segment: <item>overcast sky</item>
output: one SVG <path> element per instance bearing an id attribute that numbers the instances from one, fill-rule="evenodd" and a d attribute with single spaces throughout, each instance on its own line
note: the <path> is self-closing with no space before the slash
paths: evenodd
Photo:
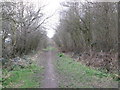
<path id="1" fill-rule="evenodd" d="M 38 6 L 42 6 L 46 5 L 43 10 L 43 11 L 45 15 L 45 17 L 51 16 L 52 14 L 52 17 L 47 20 L 47 24 L 46 22 L 45 25 L 47 28 L 46 30 L 48 34 L 46 35 L 51 38 L 55 33 L 55 30 L 52 28 L 56 28 L 56 25 L 59 21 L 59 13 L 61 6 L 60 7 L 60 2 L 65 1 L 63 0 L 31 0 L 32 4 L 33 2 L 38 8 Z"/>
<path id="2" fill-rule="evenodd" d="M 63 0 L 33 0 L 30 2 L 34 3 L 38 8 L 38 6 L 42 6 L 46 5 L 43 10 L 43 11 L 45 15 L 45 17 L 51 16 L 51 15 L 53 16 L 49 18 L 45 24 L 46 28 L 47 26 L 46 32 L 47 30 L 47 36 L 51 38 L 51 36 L 52 38 L 55 33 L 55 30 L 52 28 L 56 28 L 56 26 L 59 21 L 59 13 L 61 6 L 60 7 L 60 2 L 65 1 Z"/>

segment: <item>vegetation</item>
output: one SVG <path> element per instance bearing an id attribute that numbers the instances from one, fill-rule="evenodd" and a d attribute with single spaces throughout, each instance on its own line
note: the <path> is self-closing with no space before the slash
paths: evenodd
<path id="1" fill-rule="evenodd" d="M 115 51 L 117 50 L 117 26 L 118 22 L 117 11 L 117 3 L 109 2 L 95 2 L 97 3 L 85 2 L 85 3 L 73 1 L 74 2 L 65 2 L 61 4 L 64 7 L 62 8 L 67 7 L 67 9 L 60 12 L 60 23 L 56 31 L 55 40 L 58 46 L 60 46 L 62 50 L 69 51 L 80 51 L 80 52 L 92 50 L 97 51 L 109 52 L 110 50 Z M 114 31 L 114 35 L 113 33 Z"/>
<path id="2" fill-rule="evenodd" d="M 43 25 L 45 21 L 48 17 L 43 18 L 44 16 L 42 9 L 45 6 L 41 6 L 36 9 L 36 5 L 35 7 L 32 3 L 10 1 L 10 2 L 3 1 L 2 4 L 2 9 L 0 12 L 2 16 L 2 31 L 0 31 L 0 35 L 2 35 L 2 58 L 1 56 L 0 61 L 2 64 L 2 74 L 1 81 L 4 89 L 5 88 L 26 88 L 39 87 L 39 83 L 41 78 L 39 74 L 38 76 L 35 74 L 40 73 L 38 74 L 42 73 L 42 68 L 41 66 L 37 67 L 35 62 L 32 61 L 35 61 L 30 59 L 27 57 L 31 54 L 32 55 L 36 54 L 33 52 L 36 52 L 47 46 L 47 38 L 45 30 L 44 32 L 44 27 Z M 39 77 L 39 81 L 38 79 Z"/>
<path id="3" fill-rule="evenodd" d="M 60 57 L 56 60 L 55 65 L 57 69 L 57 71 L 59 75 L 60 84 L 59 87 L 62 88 L 102 88 L 100 87 L 105 88 L 113 88 L 117 87 L 117 81 L 116 82 L 113 78 L 113 75 L 108 73 L 102 72 L 98 70 L 88 67 L 85 65 L 75 61 L 73 61 L 73 59 L 63 54 L 58 54 L 58 56 L 62 55 L 62 57 Z M 112 83 L 115 82 L 116 84 Z"/>
<path id="4" fill-rule="evenodd" d="M 119 34 L 118 29 L 119 17 L 120 3 L 114 2 L 89 2 L 89 0 L 85 0 L 85 2 L 76 2 L 76 0 L 66 2 L 65 0 L 60 4 L 62 8 L 57 14 L 59 14 L 59 20 L 56 25 L 51 26 L 53 23 L 49 23 L 49 21 L 53 21 L 58 18 L 48 19 L 54 15 L 48 16 L 45 14 L 46 10 L 45 11 L 47 5 L 43 5 L 41 0 L 37 6 L 32 3 L 24 2 L 24 0 L 20 2 L 15 0 L 11 0 L 8 2 L 5 0 L 1 3 L 2 10 L 0 12 L 2 17 L 1 17 L 0 21 L 2 24 L 2 31 L 0 31 L 0 34 L 2 46 L 0 46 L 2 49 L 2 55 L 0 58 L 0 66 L 2 69 L 2 77 L 0 74 L 0 87 L 7 88 L 37 88 L 42 87 L 41 83 L 44 74 L 45 81 L 52 80 L 48 82 L 50 82 L 56 80 L 55 74 L 58 75 L 59 87 L 62 88 L 117 88 L 120 80 L 118 61 L 119 50 L 118 46 L 119 42 L 118 38 Z M 47 33 L 48 30 L 55 29 L 55 34 L 53 38 L 48 38 L 49 33 Z M 54 72 L 53 62 L 55 66 L 56 72 Z M 56 84 L 50 84 L 52 85 L 56 87 Z M 54 55 L 57 54 L 57 56 Z"/>
<path id="5" fill-rule="evenodd" d="M 2 82 L 3 88 L 35 88 L 40 87 L 40 80 L 43 78 L 39 75 L 38 77 L 37 74 L 37 73 L 41 74 L 43 72 L 43 68 L 38 66 L 35 65 L 37 64 L 30 64 L 32 65 L 28 65 L 27 67 L 22 68 L 18 66 L 15 67 L 14 70 L 10 71 L 6 70 L 8 69 L 3 69 L 3 77 Z"/>
<path id="6" fill-rule="evenodd" d="M 65 2 L 61 3 L 62 7 L 63 7 L 63 11 L 60 12 L 60 22 L 58 26 L 57 27 L 55 36 L 53 38 L 61 52 L 71 52 L 75 53 L 72 55 L 78 55 L 78 61 L 81 61 L 81 58 L 84 56 L 83 62 L 89 66 L 97 66 L 97 68 L 102 67 L 108 71 L 106 72 L 112 72 L 116 71 L 117 72 L 119 71 L 118 66 L 118 62 L 117 58 L 118 52 L 118 27 L 117 29 L 118 23 L 118 10 L 117 12 L 118 3 L 110 2 L 87 2 L 89 1 L 83 2 L 78 2 L 74 1 L 72 2 L 68 1 L 70 2 Z M 86 58 L 86 62 L 85 60 Z"/>
<path id="7" fill-rule="evenodd" d="M 56 50 L 56 48 L 49 46 L 44 49 L 42 50 L 44 51 L 55 50 Z"/>
<path id="8" fill-rule="evenodd" d="M 42 7 L 38 7 L 37 10 L 36 10 L 34 5 L 30 3 L 20 2 L 3 2 L 2 9 L 2 28 L 3 31 L 0 32 L 1 33 L 3 38 L 2 37 L 2 41 L 3 47 L 2 48 L 3 58 L 13 58 L 17 56 L 21 56 L 22 55 L 27 54 L 33 50 L 41 49 L 42 48 L 46 47 L 47 43 L 46 41 L 47 39 L 46 33 L 43 28 L 45 28 L 41 25 L 45 22 L 46 18 L 44 19 L 42 19 L 44 15 L 41 9 L 42 9 Z M 40 46 L 38 45 L 40 44 Z M 39 46 L 39 49 L 38 47 Z"/>

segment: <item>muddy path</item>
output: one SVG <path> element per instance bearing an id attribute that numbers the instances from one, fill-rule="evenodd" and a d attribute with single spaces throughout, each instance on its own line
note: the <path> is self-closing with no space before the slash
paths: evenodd
<path id="1" fill-rule="evenodd" d="M 51 50 L 46 50 L 48 51 L 44 51 L 41 53 L 40 54 L 38 58 L 38 64 L 44 67 L 43 79 L 41 85 L 42 83 L 41 87 L 42 85 L 42 88 L 57 88 L 58 86 L 58 81 L 56 75 L 56 74 L 53 63 L 54 61 L 55 59 L 56 61 L 56 56 L 55 51 Z"/>

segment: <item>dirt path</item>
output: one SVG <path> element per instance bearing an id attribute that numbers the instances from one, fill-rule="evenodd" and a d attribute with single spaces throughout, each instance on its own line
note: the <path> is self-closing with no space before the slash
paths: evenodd
<path id="1" fill-rule="evenodd" d="M 45 69 L 44 79 L 43 84 L 43 88 L 57 88 L 57 82 L 54 69 L 53 62 L 55 58 L 55 56 L 53 52 L 54 51 L 50 51 L 46 52 L 46 61 L 47 65 Z"/>
<path id="2" fill-rule="evenodd" d="M 55 54 L 55 52 L 50 50 L 49 51 L 45 51 L 40 54 L 38 58 L 38 62 L 40 66 L 41 64 L 44 68 L 44 72 L 43 76 L 42 85 L 41 84 L 42 88 L 57 88 L 58 87 L 56 73 L 55 72 L 53 63 L 56 57 Z"/>

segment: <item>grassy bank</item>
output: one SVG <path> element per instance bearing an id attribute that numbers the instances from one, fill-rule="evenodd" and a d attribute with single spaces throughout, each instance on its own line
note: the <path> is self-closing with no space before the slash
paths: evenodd
<path id="1" fill-rule="evenodd" d="M 64 88 L 101 88 L 99 87 L 104 88 L 115 88 L 116 86 L 116 89 L 118 84 L 117 81 L 113 80 L 112 75 L 107 73 L 101 72 L 101 71 L 90 68 L 84 65 L 79 62 L 74 61 L 69 57 L 63 54 L 57 54 L 58 58 L 58 60 L 56 60 L 55 64 L 57 72 L 58 72 L 58 76 L 60 81 L 59 82 L 59 87 Z"/>
<path id="2" fill-rule="evenodd" d="M 36 64 L 32 64 L 24 68 L 21 68 L 16 66 L 14 70 L 8 72 L 7 70 L 3 69 L 3 73 L 4 79 L 3 77 L 2 82 L 3 88 L 35 88 L 40 87 L 40 81 L 42 77 L 39 77 L 41 76 L 36 74 L 39 73 L 39 74 L 43 72 L 43 68 L 42 67 L 38 67 Z"/>

